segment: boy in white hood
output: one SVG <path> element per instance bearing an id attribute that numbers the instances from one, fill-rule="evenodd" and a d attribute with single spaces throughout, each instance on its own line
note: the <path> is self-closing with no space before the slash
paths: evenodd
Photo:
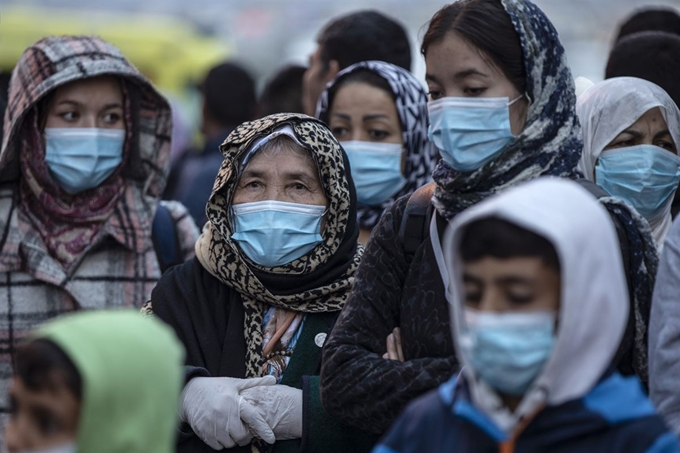
<path id="1" fill-rule="evenodd" d="M 616 233 L 606 210 L 584 189 L 572 181 L 542 177 L 479 203 L 454 219 L 443 240 L 444 259 L 438 263 L 447 289 L 453 335 L 458 357 L 464 367 L 460 374 L 410 405 L 373 453 L 502 451 L 507 452 L 571 452 L 575 451 L 640 452 L 680 452 L 680 444 L 656 413 L 636 377 L 623 377 L 610 365 L 625 329 L 628 312 L 627 288 Z"/>

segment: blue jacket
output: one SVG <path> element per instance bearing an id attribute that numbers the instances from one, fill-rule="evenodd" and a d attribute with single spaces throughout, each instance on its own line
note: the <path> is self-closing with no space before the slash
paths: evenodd
<path id="1" fill-rule="evenodd" d="M 564 452 L 598 452 L 663 453 L 680 452 L 680 444 L 675 436 L 665 425 L 642 390 L 636 377 L 623 377 L 617 373 L 612 373 L 604 377 L 595 388 L 582 398 L 544 409 L 534 417 L 516 439 L 510 439 L 490 419 L 471 404 L 464 379 L 453 379 L 411 403 L 372 453 L 444 452 L 451 453 L 514 452 L 518 453 L 541 452 L 559 453 Z"/>

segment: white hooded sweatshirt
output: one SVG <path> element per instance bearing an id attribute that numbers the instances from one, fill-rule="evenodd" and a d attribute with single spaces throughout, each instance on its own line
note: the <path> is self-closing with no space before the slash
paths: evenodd
<path id="1" fill-rule="evenodd" d="M 595 168 L 599 157 L 606 146 L 622 132 L 631 126 L 649 110 L 658 107 L 663 115 L 676 147 L 680 147 L 680 111 L 668 94 L 661 87 L 642 79 L 631 77 L 616 77 L 596 84 L 584 91 L 578 98 L 576 106 L 577 113 L 582 126 L 584 147 L 578 168 L 588 180 L 595 182 Z M 671 196 L 661 215 L 654 219 L 648 219 L 653 236 L 660 251 L 671 224 Z"/>
<path id="2" fill-rule="evenodd" d="M 500 429 L 509 435 L 516 429 L 521 419 L 534 413 L 544 405 L 552 406 L 583 397 L 595 386 L 609 366 L 618 348 L 625 329 L 628 313 L 628 297 L 623 265 L 615 229 L 607 211 L 589 192 L 573 181 L 546 177 L 507 190 L 463 212 L 452 221 L 444 236 L 444 263 L 440 262 L 439 266 L 447 286 L 447 296 L 450 306 L 452 332 L 459 359 L 464 367 L 462 372 L 469 384 L 471 396 L 476 407 L 488 415 Z M 542 371 L 527 391 L 514 413 L 504 406 L 496 392 L 476 377 L 476 371 L 460 346 L 461 334 L 466 327 L 464 321 L 464 286 L 462 282 L 462 263 L 458 252 L 463 230 L 470 222 L 490 217 L 502 219 L 549 239 L 555 249 L 561 266 L 561 295 L 555 346 Z"/>

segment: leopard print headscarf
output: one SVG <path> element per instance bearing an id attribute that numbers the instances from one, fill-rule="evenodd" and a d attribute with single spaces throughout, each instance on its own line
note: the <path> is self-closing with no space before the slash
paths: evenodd
<path id="1" fill-rule="evenodd" d="M 323 123 L 313 118 L 299 114 L 276 114 L 251 122 L 246 122 L 233 131 L 220 147 L 224 158 L 206 209 L 208 220 L 196 245 L 196 255 L 202 266 L 223 283 L 240 294 L 245 308 L 244 333 L 247 345 L 246 360 L 246 377 L 258 377 L 266 374 L 262 352 L 262 326 L 264 314 L 269 306 L 302 313 L 314 313 L 338 311 L 342 308 L 354 280 L 354 275 L 363 253 L 363 247 L 357 243 L 358 229 L 356 222 L 356 198 L 354 185 L 347 170 L 347 159 L 339 144 Z M 304 256 L 290 263 L 274 268 L 265 268 L 250 261 L 231 238 L 232 230 L 229 213 L 232 200 L 240 175 L 239 162 L 248 151 L 254 139 L 265 136 L 284 124 L 290 125 L 299 141 L 309 152 L 317 166 L 321 183 L 329 202 L 322 242 Z"/>

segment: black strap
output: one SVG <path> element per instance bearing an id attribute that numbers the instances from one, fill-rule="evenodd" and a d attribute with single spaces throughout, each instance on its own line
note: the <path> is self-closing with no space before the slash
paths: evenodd
<path id="1" fill-rule="evenodd" d="M 410 261 L 418 248 L 429 235 L 429 225 L 433 210 L 433 206 L 431 202 L 436 183 L 432 182 L 417 189 L 409 198 L 402 219 L 399 230 L 399 236 L 402 240 L 405 257 Z"/>
<path id="2" fill-rule="evenodd" d="M 181 250 L 175 224 L 169 210 L 161 203 L 159 203 L 157 209 L 153 222 L 152 229 L 152 240 L 162 274 L 172 266 L 183 263 Z"/>

